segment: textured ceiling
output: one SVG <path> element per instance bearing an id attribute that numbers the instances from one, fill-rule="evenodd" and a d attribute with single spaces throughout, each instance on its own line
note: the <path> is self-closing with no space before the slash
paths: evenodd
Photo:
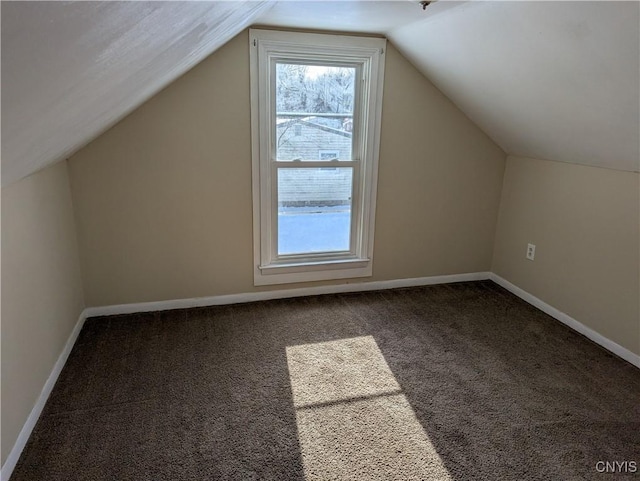
<path id="1" fill-rule="evenodd" d="M 639 171 L 640 143 L 640 4 L 636 2 L 470 2 L 442 14 L 394 29 L 388 36 L 417 67 L 499 145 L 510 154 L 633 171 Z"/>
<path id="2" fill-rule="evenodd" d="M 251 24 L 383 34 L 509 154 L 513 154 L 634 171 L 639 170 L 640 65 L 639 8 L 638 2 L 435 2 L 424 11 L 415 1 L 276 2 L 239 0 L 212 2 L 2 2 L 2 185 L 6 185 L 74 152 Z"/>
<path id="3" fill-rule="evenodd" d="M 2 185 L 6 185 L 70 154 L 87 143 L 129 112 L 203 59 L 251 23 L 274 2 L 240 1 L 221 2 L 2 2 Z"/>

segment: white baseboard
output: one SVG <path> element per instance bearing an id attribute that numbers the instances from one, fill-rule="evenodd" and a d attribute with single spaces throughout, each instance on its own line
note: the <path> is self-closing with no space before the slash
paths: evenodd
<path id="1" fill-rule="evenodd" d="M 87 317 L 127 314 L 186 308 L 242 303 L 285 298 L 349 292 L 357 292 L 450 283 L 469 281 L 485 280 L 490 278 L 490 272 L 477 272 L 460 274 L 380 281 L 350 283 L 302 288 L 273 290 L 197 298 L 181 299 L 151 302 L 94 307 L 86 309 Z"/>
<path id="2" fill-rule="evenodd" d="M 68 358 L 87 317 L 85 308 L 81 314 L 51 372 L 43 387 L 41 392 L 34 406 L 21 430 L 13 447 L 0 471 L 0 481 L 8 481 L 31 434 L 39 418 L 53 388 Z"/>
<path id="3" fill-rule="evenodd" d="M 63 368 L 81 330 L 87 318 L 97 316 L 123 314 L 205 306 L 241 303 L 273 299 L 346 292 L 355 292 L 469 281 L 489 279 L 489 272 L 461 274 L 383 281 L 352 283 L 294 289 L 275 290 L 208 297 L 130 304 L 85 308 L 81 314 L 47 380 L 10 453 L 0 471 L 0 481 L 8 481 L 31 434 L 40 416 L 48 398 Z"/>
<path id="4" fill-rule="evenodd" d="M 532 305 L 603 347 L 624 360 L 639 368 L 640 368 L 640 356 L 632 352 L 607 338 L 573 318 L 546 303 L 540 299 L 527 292 L 501 277 L 491 272 L 489 278 L 496 283 Z"/>
<path id="5" fill-rule="evenodd" d="M 623 359 L 640 368 L 640 357 L 544 302 L 490 271 L 473 273 L 380 281 L 351 283 L 303 288 L 275 290 L 197 298 L 95 307 L 87 308 L 82 312 L 37 400 L 0 472 L 0 481 L 8 481 L 53 388 L 62 370 L 86 319 L 90 317 L 133 313 L 240 303 L 334 293 L 357 292 L 450 283 L 491 279 L 498 284 L 539 309 L 592 340 Z"/>

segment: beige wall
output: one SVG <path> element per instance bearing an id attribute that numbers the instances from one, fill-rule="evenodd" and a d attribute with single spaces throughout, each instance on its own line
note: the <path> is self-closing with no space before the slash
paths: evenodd
<path id="1" fill-rule="evenodd" d="M 66 162 L 61 162 L 2 189 L 2 246 L 1 250 L 2 276 L 2 337 L 1 341 L 2 463 L 4 463 L 58 358 L 84 306 L 78 251 Z"/>
<path id="2" fill-rule="evenodd" d="M 637 173 L 617 171 L 556 162 L 510 156 L 507 160 L 492 270 L 497 274 L 636 354 L 640 354 L 639 213 L 639 177 Z M 536 256 L 533 262 L 525 259 L 526 243 L 536 244 Z"/>
<path id="3" fill-rule="evenodd" d="M 254 291 L 252 272 L 252 218 L 248 34 L 244 32 L 70 159 L 70 172 L 79 237 L 87 304 L 92 306 L 206 296 Z M 490 268 L 505 154 L 390 45 L 387 52 L 375 245 L 374 277 L 367 281 L 483 271 Z"/>

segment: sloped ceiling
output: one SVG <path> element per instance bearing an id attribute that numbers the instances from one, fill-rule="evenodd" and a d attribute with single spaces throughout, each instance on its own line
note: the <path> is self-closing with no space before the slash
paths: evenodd
<path id="1" fill-rule="evenodd" d="M 255 20 L 261 13 L 272 5 L 272 1 L 237 1 L 215 2 L 79 2 L 2 2 L 2 173 L 2 185 L 6 185 L 74 152 L 203 59 Z"/>
<path id="2" fill-rule="evenodd" d="M 634 1 L 624 2 L 513 2 L 468 2 L 443 14 L 426 18 L 416 23 L 394 29 L 388 36 L 416 66 L 508 153 L 517 155 L 633 171 L 639 171 L 640 142 L 640 4 Z"/>
<path id="3" fill-rule="evenodd" d="M 472 119 L 508 153 L 634 171 L 639 171 L 640 91 L 639 5 L 635 2 L 460 2 L 440 0 L 424 10 L 414 1 L 235 1 L 207 2 L 2 2 L 2 185 L 6 185 L 74 152 L 251 24 L 383 34 Z"/>

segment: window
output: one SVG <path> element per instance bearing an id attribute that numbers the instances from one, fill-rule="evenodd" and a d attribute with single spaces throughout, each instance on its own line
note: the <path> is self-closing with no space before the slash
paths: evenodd
<path id="1" fill-rule="evenodd" d="M 254 236 L 254 283 L 258 285 L 371 276 L 372 272 L 374 222 L 385 47 L 385 39 L 272 31 L 250 29 Z"/>
<path id="2" fill-rule="evenodd" d="M 340 152 L 336 150 L 319 150 L 319 160 L 338 160 L 340 155 Z"/>

